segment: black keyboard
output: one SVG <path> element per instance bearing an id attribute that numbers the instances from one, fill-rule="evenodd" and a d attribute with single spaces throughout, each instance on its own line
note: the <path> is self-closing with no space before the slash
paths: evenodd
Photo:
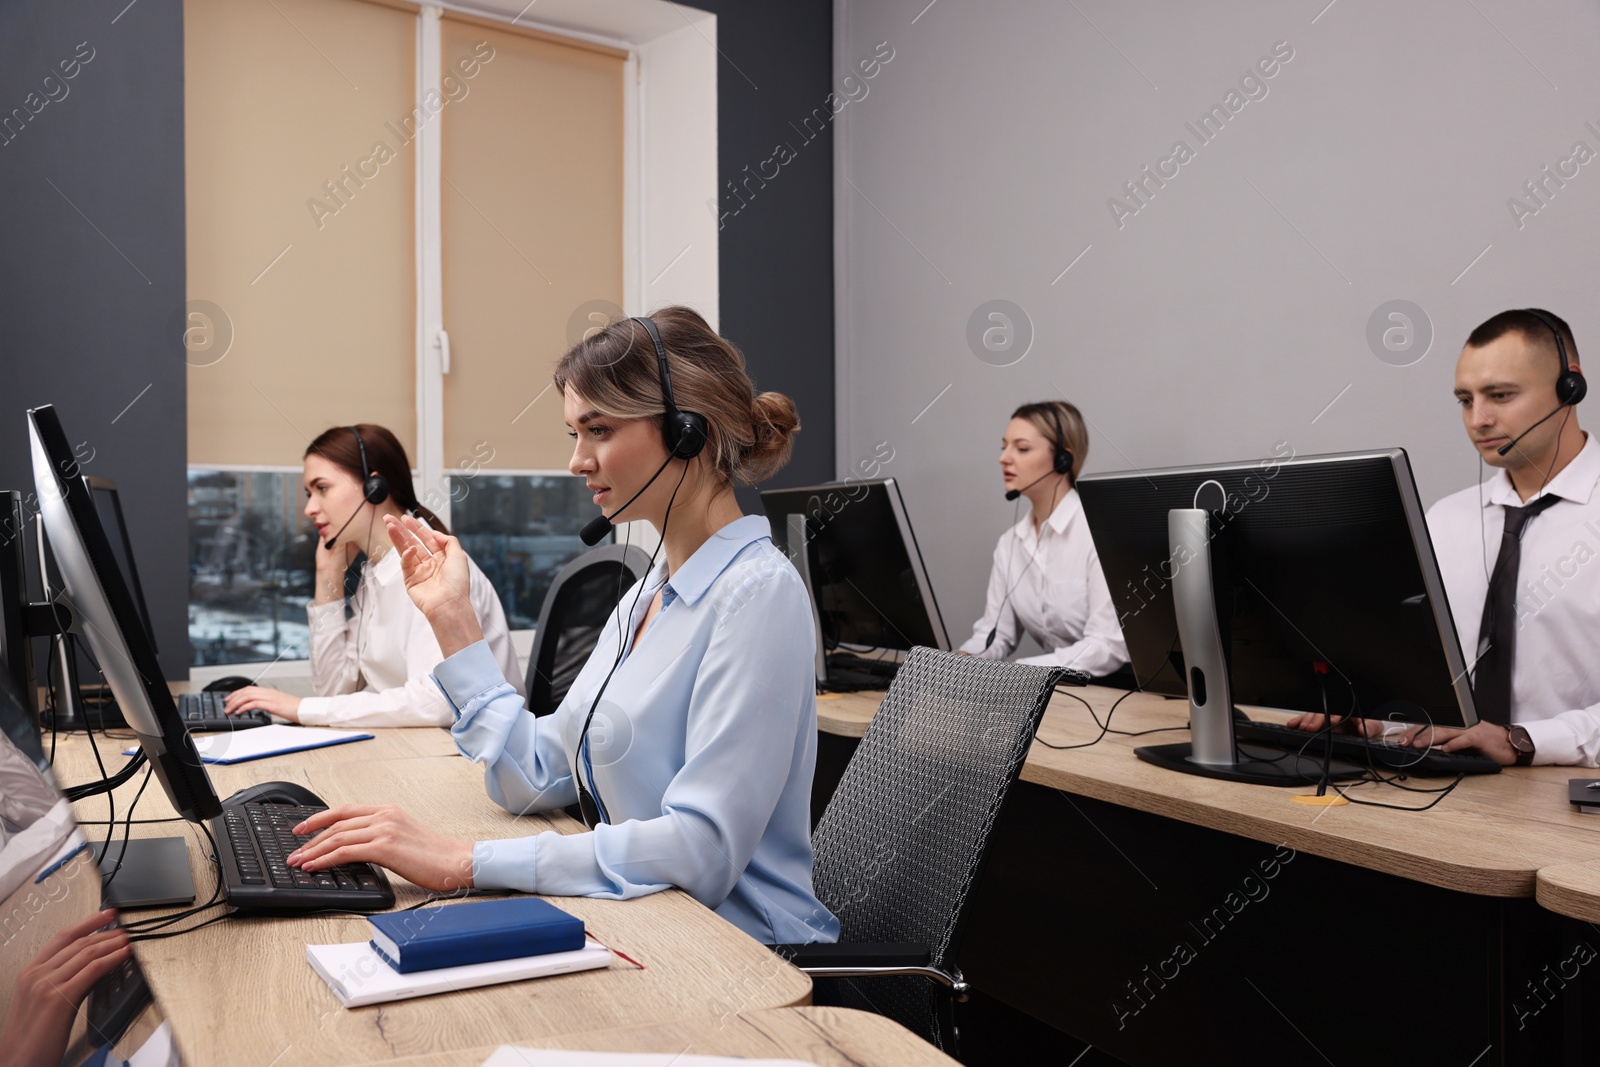
<path id="1" fill-rule="evenodd" d="M 189 732 L 221 732 L 268 725 L 273 721 L 268 713 L 258 709 L 232 716 L 225 714 L 224 709 L 227 694 L 219 692 L 200 692 L 178 696 L 178 712 Z"/>
<path id="2" fill-rule="evenodd" d="M 311 838 L 294 836 L 291 828 L 327 806 L 267 801 L 239 803 L 225 800 L 222 815 L 211 821 L 222 867 L 225 888 L 230 903 L 239 908 L 299 910 L 339 909 L 376 912 L 393 906 L 394 895 L 383 871 L 368 863 L 347 864 L 308 873 L 287 866 L 286 857 Z"/>
<path id="3" fill-rule="evenodd" d="M 1403 748 L 1389 742 L 1343 734 L 1317 734 L 1280 724 L 1235 718 L 1234 724 L 1236 741 L 1269 746 L 1276 749 L 1321 758 L 1327 741 L 1331 740 L 1333 757 L 1363 767 L 1371 766 L 1386 773 L 1402 772 L 1412 777 L 1453 777 L 1459 774 L 1468 775 L 1498 773 L 1502 766 L 1491 758 L 1465 753 L 1447 753 L 1434 749 Z"/>

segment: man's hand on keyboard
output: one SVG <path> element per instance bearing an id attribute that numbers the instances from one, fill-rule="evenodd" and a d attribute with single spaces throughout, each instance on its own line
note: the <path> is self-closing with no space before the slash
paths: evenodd
<path id="1" fill-rule="evenodd" d="M 1334 724 L 1332 732 L 1379 738 L 1384 737 L 1384 730 L 1390 724 L 1380 721 L 1334 715 L 1330 717 Z M 1323 730 L 1329 717 L 1318 713 L 1304 713 L 1289 720 L 1285 725 L 1311 733 L 1319 732 Z"/>
<path id="2" fill-rule="evenodd" d="M 294 828 L 295 835 L 316 834 L 314 839 L 286 857 L 289 866 L 311 872 L 353 862 L 371 862 L 386 868 L 417 885 L 430 890 L 451 891 L 472 886 L 472 841 L 449 838 L 426 827 L 395 806 L 344 805 L 319 812 Z"/>
<path id="3" fill-rule="evenodd" d="M 1436 747 L 1447 753 L 1466 751 L 1475 752 L 1506 766 L 1515 766 L 1517 752 L 1510 743 L 1509 734 L 1505 726 L 1488 722 L 1480 722 L 1468 729 L 1443 727 L 1419 726 L 1390 737 L 1397 744 L 1418 748 Z"/>

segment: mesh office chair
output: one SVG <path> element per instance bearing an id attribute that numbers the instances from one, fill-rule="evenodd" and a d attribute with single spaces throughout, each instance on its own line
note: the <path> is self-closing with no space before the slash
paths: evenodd
<path id="1" fill-rule="evenodd" d="M 555 712 L 597 643 L 601 632 L 621 593 L 645 576 L 650 556 L 640 548 L 613 544 L 589 551 L 572 560 L 558 573 L 542 604 L 526 675 L 527 706 L 537 717 Z"/>
<path id="2" fill-rule="evenodd" d="M 773 949 L 817 979 L 817 1003 L 835 1003 L 885 1014 L 949 1053 L 955 1052 L 951 998 L 964 998 L 968 987 L 954 963 L 969 904 L 999 812 L 1021 768 L 1057 680 L 1086 684 L 1083 672 L 1002 662 L 916 647 L 902 666 L 853 756 L 813 836 L 815 893 L 841 921 L 839 945 L 779 945 Z"/>

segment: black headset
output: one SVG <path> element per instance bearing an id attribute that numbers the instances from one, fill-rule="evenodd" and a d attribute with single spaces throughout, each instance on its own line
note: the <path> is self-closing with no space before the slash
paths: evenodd
<path id="1" fill-rule="evenodd" d="M 1063 474 L 1068 476 L 1069 487 L 1075 483 L 1072 473 L 1075 460 L 1073 453 L 1066 447 L 1066 441 L 1057 403 L 1052 402 L 1048 405 L 1056 431 L 1054 450 L 1053 469 L 1056 474 Z"/>
<path id="2" fill-rule="evenodd" d="M 348 427 L 356 438 L 360 455 L 363 498 L 366 502 L 375 505 L 380 504 L 390 496 L 390 489 L 386 480 L 369 466 L 363 440 L 357 427 L 353 425 Z"/>
<path id="3" fill-rule="evenodd" d="M 666 445 L 673 458 L 688 460 L 699 454 L 705 446 L 708 435 L 708 423 L 702 414 L 679 410 L 675 403 L 665 349 L 655 323 L 649 317 L 636 317 L 632 319 L 643 327 L 653 343 L 656 354 L 665 410 L 662 429 Z"/>
<path id="4" fill-rule="evenodd" d="M 1562 406 L 1577 405 L 1587 394 L 1587 381 L 1582 374 L 1572 370 L 1561 331 L 1551 317 L 1541 310 L 1529 308 L 1524 311 L 1543 322 L 1553 332 L 1560 364 L 1560 371 L 1556 384 L 1556 396 Z"/>

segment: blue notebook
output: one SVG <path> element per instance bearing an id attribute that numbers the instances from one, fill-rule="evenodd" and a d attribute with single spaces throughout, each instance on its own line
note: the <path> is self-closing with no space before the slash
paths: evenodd
<path id="1" fill-rule="evenodd" d="M 398 972 L 405 973 L 577 950 L 585 946 L 584 922 L 539 898 L 530 896 L 439 906 L 368 916 L 373 929 L 372 948 Z"/>

